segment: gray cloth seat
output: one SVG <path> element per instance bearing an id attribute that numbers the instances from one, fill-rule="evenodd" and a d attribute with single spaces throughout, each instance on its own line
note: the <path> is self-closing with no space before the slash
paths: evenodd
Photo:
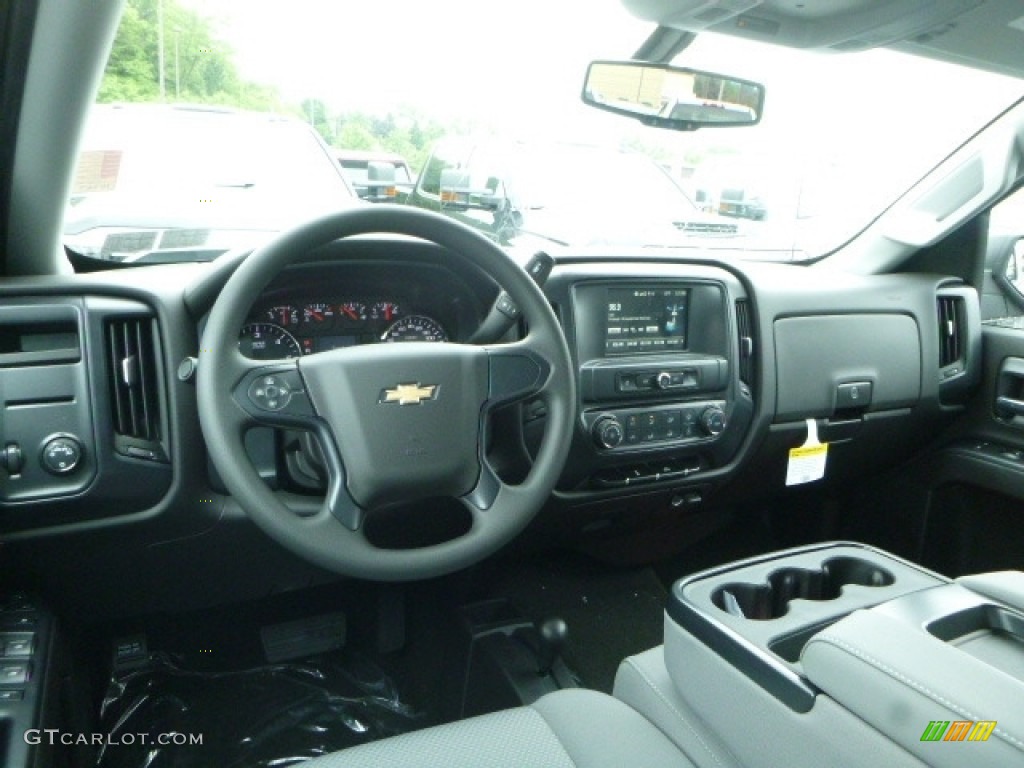
<path id="1" fill-rule="evenodd" d="M 358 766 L 377 768 L 408 768 L 412 766 L 451 768 L 676 768 L 692 768 L 693 764 L 663 733 L 629 706 L 609 696 L 589 690 L 574 689 L 558 691 L 543 697 L 532 705 L 503 711 L 386 739 L 317 758 L 305 764 L 311 768 L 346 768 Z"/>

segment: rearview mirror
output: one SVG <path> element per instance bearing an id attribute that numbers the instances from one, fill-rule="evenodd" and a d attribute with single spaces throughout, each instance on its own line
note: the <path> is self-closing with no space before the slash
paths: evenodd
<path id="1" fill-rule="evenodd" d="M 704 126 L 725 127 L 757 124 L 762 116 L 765 90 L 762 84 L 707 72 L 660 64 L 631 61 L 622 62 L 596 61 L 589 65 L 582 94 L 584 103 L 600 109 L 637 118 L 646 125 L 684 131 L 692 131 Z"/>

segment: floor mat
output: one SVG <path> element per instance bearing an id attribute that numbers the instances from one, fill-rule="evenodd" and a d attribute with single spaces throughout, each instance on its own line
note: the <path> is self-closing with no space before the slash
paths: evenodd
<path id="1" fill-rule="evenodd" d="M 504 574 L 495 586 L 493 594 L 506 598 L 529 618 L 539 620 L 551 616 L 561 616 L 569 627 L 568 644 L 564 654 L 565 660 L 587 687 L 611 693 L 616 671 L 623 658 L 661 644 L 663 639 L 663 615 L 667 594 L 663 585 L 651 569 L 618 569 L 594 562 L 586 558 L 568 555 L 560 558 L 540 558 L 516 565 Z"/>
<path id="2" fill-rule="evenodd" d="M 424 717 L 403 701 L 393 680 L 370 660 L 345 650 L 301 661 L 218 673 L 183 668 L 179 659 L 167 654 L 152 654 L 147 667 L 113 675 L 101 709 L 101 730 L 111 735 L 97 757 L 97 768 L 191 768 L 201 766 L 240 767 L 287 766 L 324 754 L 421 727 Z M 198 735 L 202 744 L 188 743 Z"/>

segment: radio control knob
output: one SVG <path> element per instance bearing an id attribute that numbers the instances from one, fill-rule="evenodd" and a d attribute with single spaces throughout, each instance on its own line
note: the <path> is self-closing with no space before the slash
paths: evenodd
<path id="1" fill-rule="evenodd" d="M 655 379 L 656 386 L 660 389 L 668 389 L 672 383 L 672 378 L 670 373 L 666 372 L 660 372 Z"/>
<path id="2" fill-rule="evenodd" d="M 703 430 L 708 436 L 716 436 L 722 433 L 726 426 L 726 417 L 724 412 L 719 406 L 710 406 L 702 411 L 700 418 L 700 423 Z"/>
<path id="3" fill-rule="evenodd" d="M 592 428 L 592 434 L 596 444 L 601 448 L 610 449 L 617 447 L 622 443 L 624 436 L 623 428 L 618 419 L 610 415 L 605 415 L 597 419 Z"/>

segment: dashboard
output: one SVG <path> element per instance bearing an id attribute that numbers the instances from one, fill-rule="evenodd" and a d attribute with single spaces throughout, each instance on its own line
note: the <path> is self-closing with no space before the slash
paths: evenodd
<path id="1" fill-rule="evenodd" d="M 788 452 L 806 441 L 808 418 L 816 421 L 819 439 L 830 444 L 824 487 L 861 478 L 919 451 L 914 434 L 933 433 L 950 421 L 980 379 L 980 324 L 977 293 L 951 278 L 916 274 L 850 276 L 823 292 L 819 274 L 805 267 L 701 260 L 648 252 L 631 254 L 579 253 L 559 257 L 543 289 L 563 328 L 576 380 L 575 428 L 561 477 L 541 517 L 578 544 L 593 532 L 642 528 L 651 517 L 769 498 L 785 490 Z M 269 591 L 290 578 L 312 579 L 265 540 L 221 486 L 209 463 L 198 419 L 194 369 L 206 316 L 237 263 L 165 265 L 97 274 L 28 279 L 0 286 L 0 392 L 4 405 L 0 535 L 8 552 L 37 558 L 40 550 L 11 544 L 79 537 L 96 573 L 118 574 L 115 565 L 146 547 L 153 577 L 140 592 L 155 601 L 164 571 L 180 566 L 181 550 L 215 574 L 227 549 L 249 564 L 243 578 L 223 582 L 224 596 L 237 596 L 239 582 Z M 498 285 L 471 260 L 422 241 L 369 237 L 320 250 L 272 278 L 253 303 L 239 328 L 242 353 L 263 361 L 345 348 L 408 341 L 473 343 L 501 295 Z M 294 429 L 252 429 L 245 446 L 264 480 L 301 513 L 317 509 L 323 494 L 315 447 Z M 546 425 L 545 402 L 540 398 L 506 407 L 494 414 L 486 448 L 494 469 L 513 481 L 527 473 Z M 431 500 L 414 500 L 416 522 L 444 525 L 448 510 Z M 57 578 L 67 564 L 56 546 L 47 562 Z M 523 331 L 513 323 L 505 341 Z"/>

